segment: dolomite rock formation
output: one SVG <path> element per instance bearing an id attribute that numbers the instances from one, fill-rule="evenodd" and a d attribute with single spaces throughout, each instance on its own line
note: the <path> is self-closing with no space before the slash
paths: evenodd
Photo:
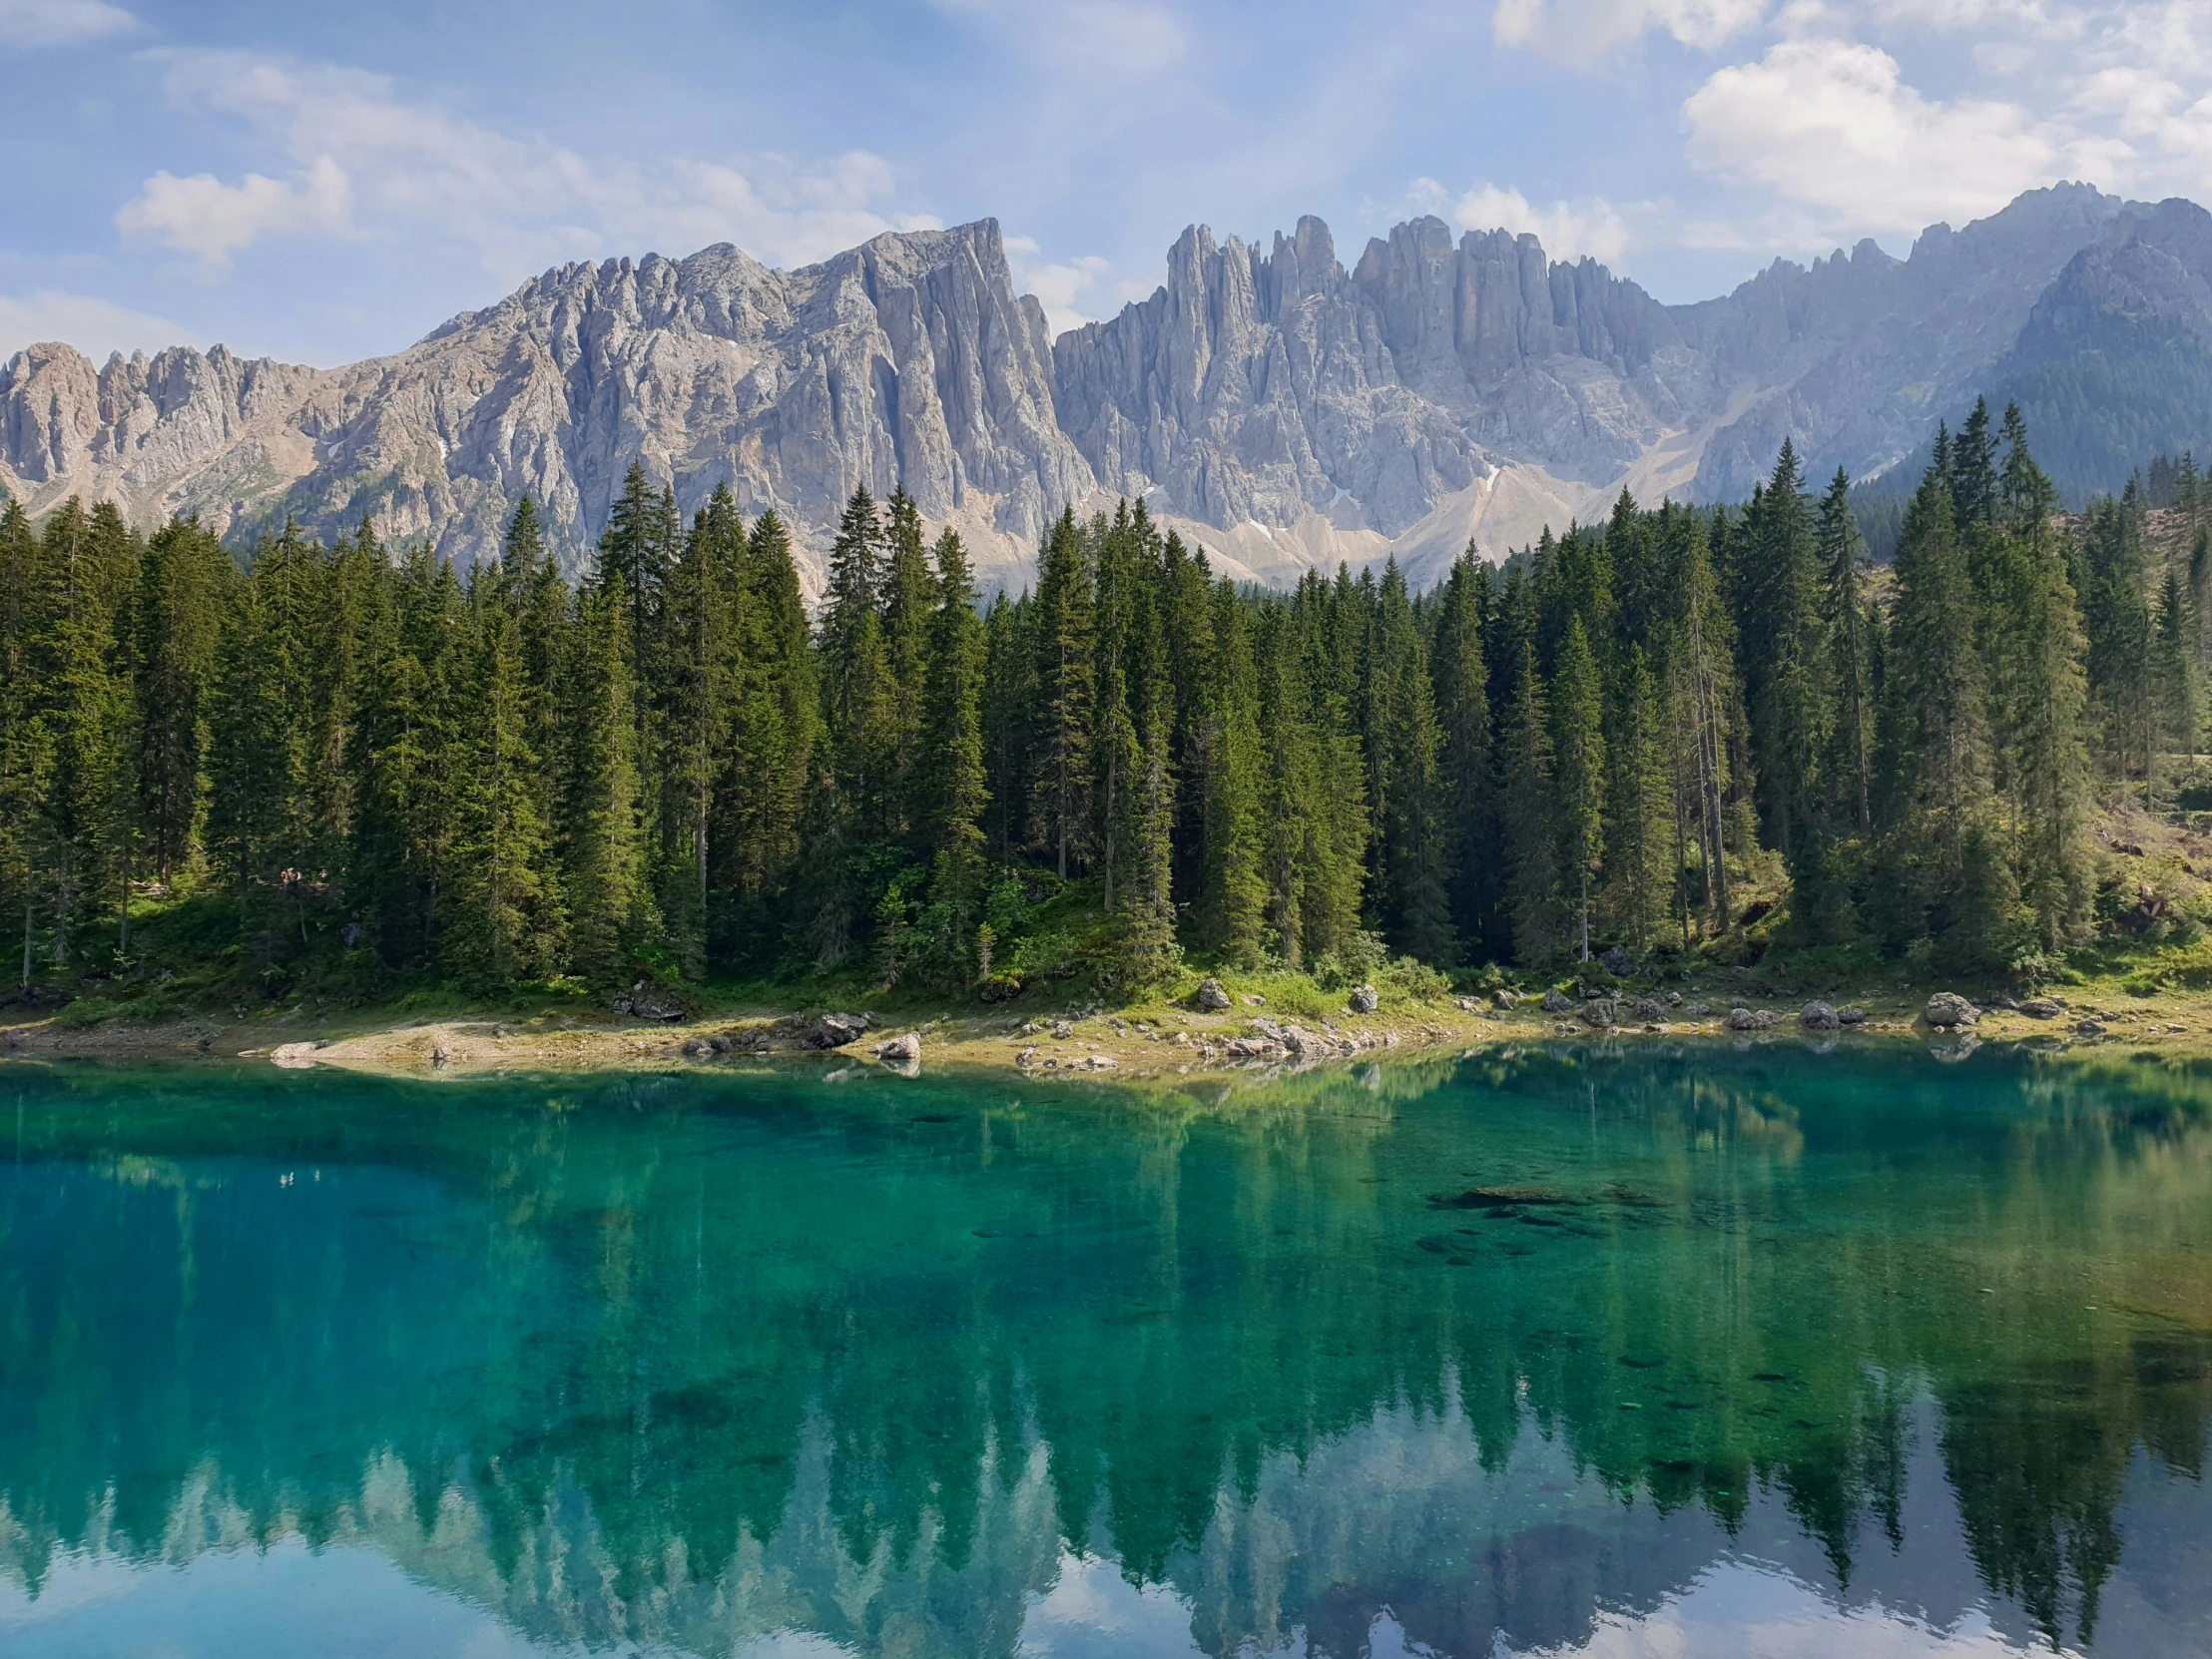
<path id="1" fill-rule="evenodd" d="M 182 347 L 96 366 L 66 345 L 30 345 L 0 365 L 0 484 L 38 513 L 71 494 L 116 499 L 138 523 L 192 511 L 242 544 L 290 515 L 327 538 L 372 517 L 386 541 L 421 539 L 464 563 L 494 549 L 517 500 L 532 495 L 567 568 L 584 569 L 632 461 L 672 487 L 687 514 L 725 482 L 749 514 L 773 507 L 792 524 L 811 593 L 840 505 L 854 485 L 911 491 L 928 523 L 961 530 L 985 588 L 1026 581 L 1036 540 L 1054 515 L 1133 497 L 1204 546 L 1220 572 L 1287 584 L 1312 565 L 1399 558 L 1416 586 L 1431 582 L 1471 539 L 1490 555 L 1606 511 L 1623 485 L 1642 499 L 1741 499 L 1791 435 L 1816 479 L 1840 464 L 1861 477 L 1903 461 L 2019 340 L 2031 314 L 2059 321 L 2086 305 L 2212 314 L 2212 221 L 2185 203 L 2135 210 L 2083 186 L 2058 186 L 1956 232 L 1934 226 L 1902 262 L 1869 243 L 1806 267 L 1779 262 L 1722 299 L 1670 307 L 1591 261 L 1552 263 L 1534 238 L 1413 220 L 1369 243 L 1348 269 L 1318 218 L 1262 250 L 1194 225 L 1170 251 L 1166 280 L 1150 297 L 1051 341 L 1037 300 L 1016 293 L 996 222 L 884 235 L 812 268 L 776 272 L 733 248 L 557 268 L 393 355 L 327 371 Z"/>

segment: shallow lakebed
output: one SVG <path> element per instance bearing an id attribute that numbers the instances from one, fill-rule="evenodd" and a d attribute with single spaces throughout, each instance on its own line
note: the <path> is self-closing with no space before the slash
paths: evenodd
<path id="1" fill-rule="evenodd" d="M 8 1065 L 0 1081 L 0 1647 L 14 1655 L 1005 1655 L 1978 1654 L 2037 1649 L 2152 1656 L 2212 1652 L 2212 1070 L 2052 1065 L 1993 1048 L 1948 1066 L 1900 1044 L 1818 1054 L 1784 1046 L 1536 1050 L 1310 1074 L 1212 1099 L 981 1076 L 597 1075 L 434 1084 L 322 1071 Z"/>

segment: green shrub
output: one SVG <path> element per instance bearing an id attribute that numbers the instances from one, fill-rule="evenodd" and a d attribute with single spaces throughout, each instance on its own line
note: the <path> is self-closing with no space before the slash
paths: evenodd
<path id="1" fill-rule="evenodd" d="M 54 1015 L 51 1023 L 56 1029 L 73 1030 L 89 1029 L 124 1012 L 125 1004 L 112 999 L 94 996 L 79 996 L 63 1007 Z"/>
<path id="2" fill-rule="evenodd" d="M 1445 975 L 1429 965 L 1409 956 L 1400 956 L 1389 962 L 1374 977 L 1379 989 L 1414 1001 L 1442 1001 L 1451 995 L 1451 982 Z"/>

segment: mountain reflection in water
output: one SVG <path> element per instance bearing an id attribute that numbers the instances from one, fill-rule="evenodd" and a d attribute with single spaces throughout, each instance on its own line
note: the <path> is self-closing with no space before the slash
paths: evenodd
<path id="1" fill-rule="evenodd" d="M 815 1073 L 406 1085 L 318 1074 L 0 1070 L 0 1645 L 14 1653 L 1327 1654 L 1976 1653 L 2055 1645 L 2131 1656 L 2212 1652 L 2212 1498 L 2201 1483 L 2212 1398 L 2212 1076 L 2140 1066 L 2098 1074 L 1985 1054 L 1951 1067 L 1901 1051 L 1815 1055 L 1781 1045 L 1750 1051 L 1532 1052 L 1162 1100 L 949 1077 L 824 1085 Z"/>

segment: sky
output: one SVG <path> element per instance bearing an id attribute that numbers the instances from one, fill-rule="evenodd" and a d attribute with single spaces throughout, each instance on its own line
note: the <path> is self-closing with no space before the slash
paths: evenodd
<path id="1" fill-rule="evenodd" d="M 806 265 L 886 230 L 999 219 L 1020 286 L 1039 295 L 1057 327 L 1109 314 L 1158 285 L 1168 245 L 1192 222 L 1263 244 L 1310 212 L 1327 220 L 1348 265 L 1370 237 L 1422 212 L 1461 228 L 1535 232 L 1554 258 L 1593 256 L 1670 302 L 1721 293 L 1777 256 L 1806 260 L 1870 237 L 1901 256 L 1928 223 L 1965 224 L 2030 188 L 2075 178 L 2128 197 L 2212 199 L 2212 0 L 785 0 L 777 5 L 696 0 L 384 0 L 342 7 L 251 0 L 0 0 L 0 360 L 30 340 L 62 338 L 95 355 L 188 342 L 326 366 L 397 349 L 557 264 L 734 243 L 774 266 Z"/>

